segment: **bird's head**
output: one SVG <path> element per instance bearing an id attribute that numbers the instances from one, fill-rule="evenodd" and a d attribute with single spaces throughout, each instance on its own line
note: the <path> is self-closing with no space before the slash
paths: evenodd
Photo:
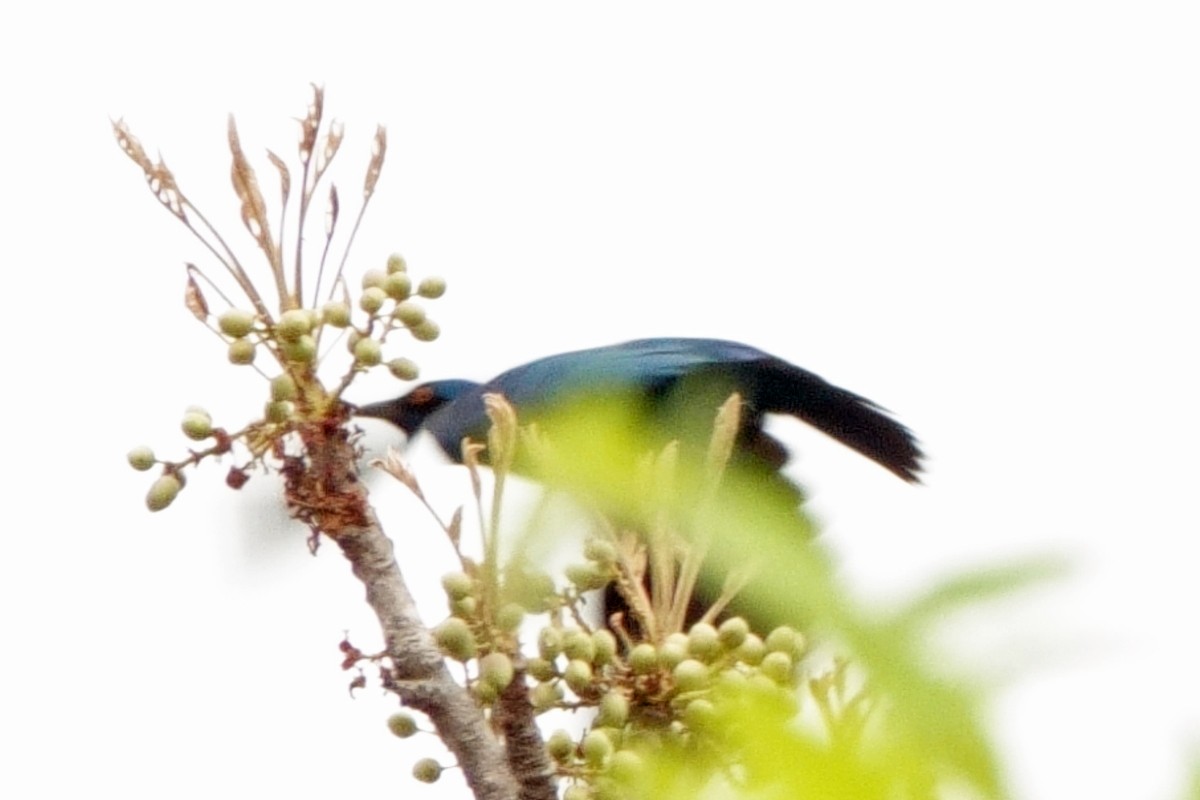
<path id="1" fill-rule="evenodd" d="M 398 398 L 357 407 L 353 412 L 355 416 L 385 419 L 403 430 L 410 437 L 423 426 L 428 417 L 455 399 L 461 394 L 479 386 L 475 382 L 458 379 L 448 379 L 429 382 L 420 385 Z"/>

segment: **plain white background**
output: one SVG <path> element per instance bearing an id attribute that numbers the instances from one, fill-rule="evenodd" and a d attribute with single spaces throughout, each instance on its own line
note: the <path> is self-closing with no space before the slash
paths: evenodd
<path id="1" fill-rule="evenodd" d="M 343 561 L 330 546 L 311 559 L 265 480 L 233 496 L 215 464 L 194 475 L 174 508 L 151 517 L 141 505 L 148 478 L 124 467 L 124 451 L 142 441 L 171 456 L 186 446 L 176 427 L 184 406 L 201 403 L 232 428 L 250 419 L 266 391 L 250 372 L 226 367 L 221 346 L 186 314 L 181 302 L 185 259 L 213 269 L 205 254 L 155 202 L 111 138 L 108 118 L 125 116 L 151 152 L 162 151 L 192 197 L 252 260 L 228 190 L 225 113 L 236 112 L 248 152 L 289 155 L 310 80 L 327 86 L 330 112 L 348 126 L 340 182 L 349 208 L 375 123 L 387 124 L 392 145 L 382 185 L 349 267 L 356 274 L 401 250 L 416 273 L 446 276 L 451 291 L 430 309 L 445 337 L 413 351 L 429 377 L 482 377 L 546 353 L 652 335 L 711 335 L 754 343 L 887 405 L 920 435 L 930 456 L 927 485 L 915 489 L 794 424 L 780 425 L 849 581 L 883 607 L 955 571 L 1036 554 L 1066 555 L 1075 569 L 1064 581 L 964 622 L 949 647 L 963 668 L 998 682 L 991 717 L 1016 797 L 1177 797 L 1200 730 L 1197 561 L 1196 271 L 1200 249 L 1200 16 L 1188 2 L 642 4 L 43 4 L 9 12 L 0 40 L 5 89 L 3 223 L 9 456 L 4 473 L 6 553 L 2 560 L 4 796 L 63 797 L 117 791 L 124 797 L 462 795 L 453 782 L 421 788 L 407 778 L 412 759 L 435 752 L 432 737 L 402 745 L 382 728 L 392 706 L 370 689 L 351 702 L 335 648 L 344 630 L 369 650 L 373 628 Z M 418 583 L 435 584 L 444 547 L 405 496 L 387 488 L 379 498 Z M 399 389 L 382 375 L 352 395 L 371 400 Z M 417 453 L 423 476 L 457 474 Z"/>

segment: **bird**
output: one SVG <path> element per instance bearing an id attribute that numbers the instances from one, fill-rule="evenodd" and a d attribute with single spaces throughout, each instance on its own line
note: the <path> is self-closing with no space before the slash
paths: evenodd
<path id="1" fill-rule="evenodd" d="M 463 438 L 483 440 L 490 424 L 482 397 L 488 393 L 501 393 L 516 409 L 523 420 L 555 405 L 606 393 L 619 393 L 639 398 L 667 431 L 672 429 L 672 414 L 715 400 L 699 412 L 707 430 L 717 405 L 735 390 L 745 401 L 735 450 L 752 461 L 777 471 L 787 460 L 787 448 L 762 429 L 767 413 L 793 416 L 875 462 L 909 484 L 919 482 L 923 454 L 912 432 L 871 400 L 830 383 L 814 373 L 751 346 L 727 340 L 699 338 L 650 338 L 552 355 L 506 371 L 483 383 L 454 379 L 426 382 L 397 398 L 355 407 L 355 416 L 386 419 L 410 436 L 427 431 L 450 458 L 461 463 Z"/>
<path id="2" fill-rule="evenodd" d="M 765 508 L 790 508 L 791 520 L 811 538 L 812 527 L 797 514 L 804 493 L 780 472 L 789 457 L 785 446 L 762 429 L 767 414 L 794 416 L 874 462 L 907 483 L 919 483 L 924 454 L 913 433 L 879 405 L 776 356 L 737 341 L 701 338 L 649 338 L 548 356 L 508 370 L 483 383 L 454 378 L 423 383 L 397 398 L 354 407 L 354 416 L 387 420 L 411 437 L 423 432 L 430 434 L 450 459 L 462 463 L 464 438 L 485 442 L 491 421 L 486 412 L 484 394 L 500 393 L 516 410 L 520 422 L 535 421 L 564 404 L 595 398 L 636 405 L 665 441 L 682 439 L 702 448 L 708 441 L 717 407 L 735 391 L 744 400 L 731 461 L 746 475 L 750 475 Z M 708 574 L 693 596 L 687 612 L 687 624 L 696 620 L 721 592 L 718 577 Z M 734 601 L 727 610 L 746 617 L 762 631 L 785 617 L 776 611 Z M 629 606 L 610 583 L 601 599 L 606 621 L 628 613 Z M 626 622 L 626 630 L 636 629 L 636 621 Z"/>

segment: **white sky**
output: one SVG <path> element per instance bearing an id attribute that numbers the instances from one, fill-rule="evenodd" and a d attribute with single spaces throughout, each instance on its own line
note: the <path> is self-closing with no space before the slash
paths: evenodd
<path id="1" fill-rule="evenodd" d="M 7 13 L 0 44 L 5 90 L 3 216 L 7 257 L 8 548 L 0 569 L 4 613 L 0 796 L 59 797 L 119 791 L 122 797 L 439 795 L 407 782 L 411 759 L 433 751 L 432 737 L 410 749 L 382 729 L 390 705 L 372 690 L 349 702 L 335 647 L 344 629 L 369 648 L 374 627 L 335 548 L 309 559 L 299 533 L 281 531 L 267 483 L 236 497 L 223 488 L 221 467 L 202 469 L 170 512 L 151 517 L 141 505 L 148 479 L 123 466 L 127 447 L 145 441 L 165 455 L 182 452 L 179 413 L 198 402 L 231 427 L 245 421 L 264 393 L 182 309 L 183 261 L 209 261 L 153 199 L 110 138 L 108 117 L 125 116 L 151 152 L 162 151 L 190 194 L 227 230 L 235 229 L 223 135 L 226 111 L 237 113 L 247 151 L 288 154 L 311 80 L 327 86 L 330 113 L 347 122 L 343 198 L 348 206 L 375 123 L 389 126 L 390 160 L 351 269 L 378 266 L 392 249 L 405 253 L 415 273 L 445 275 L 451 291 L 430 309 L 446 335 L 415 353 L 428 377 L 483 377 L 549 352 L 660 334 L 742 339 L 887 405 L 920 435 L 930 456 L 927 486 L 915 489 L 792 423 L 783 427 L 850 580 L 882 604 L 969 566 L 1040 553 L 1069 555 L 1076 569 L 1066 581 L 978 619 L 958 647 L 988 675 L 1019 668 L 992 708 L 1017 798 L 1175 797 L 1200 732 L 1196 498 L 1197 475 L 1196 270 L 1200 253 L 1200 12 L 1190 2 L 1039 2 L 667 4 L 608 2 L 589 12 L 565 3 L 418 4 L 28 4 Z M 382 499 L 399 545 L 437 553 L 413 508 L 397 496 Z M 396 389 L 381 376 L 353 396 L 371 400 Z M 429 584 L 441 569 L 427 560 L 408 570 Z"/>

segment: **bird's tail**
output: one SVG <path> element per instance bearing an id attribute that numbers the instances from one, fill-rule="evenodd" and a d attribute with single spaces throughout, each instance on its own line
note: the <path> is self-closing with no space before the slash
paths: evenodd
<path id="1" fill-rule="evenodd" d="M 786 413 L 798 418 L 884 467 L 907 482 L 918 483 L 923 453 L 911 431 L 870 400 L 829 383 L 813 373 L 779 360 L 760 368 L 754 372 L 759 406 L 756 412 Z"/>

